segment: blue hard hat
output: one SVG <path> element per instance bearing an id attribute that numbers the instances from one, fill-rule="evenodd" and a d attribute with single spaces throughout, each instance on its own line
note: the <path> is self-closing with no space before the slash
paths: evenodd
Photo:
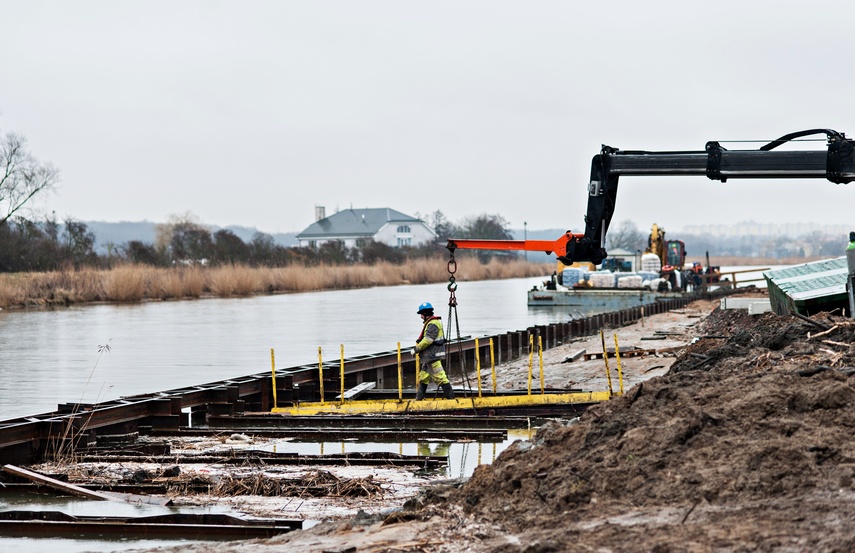
<path id="1" fill-rule="evenodd" d="M 421 314 L 425 311 L 433 311 L 433 307 L 431 303 L 427 302 L 425 302 L 421 304 L 420 303 L 417 313 Z"/>

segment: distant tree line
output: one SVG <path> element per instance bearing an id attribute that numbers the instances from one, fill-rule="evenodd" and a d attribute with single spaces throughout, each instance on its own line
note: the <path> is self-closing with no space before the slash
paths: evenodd
<path id="1" fill-rule="evenodd" d="M 688 257 L 694 259 L 702 259 L 708 251 L 711 256 L 778 258 L 835 257 L 845 255 L 845 249 L 848 243 L 848 238 L 816 231 L 797 237 L 773 237 L 748 235 L 727 237 L 666 232 L 666 239 L 675 239 L 684 241 Z M 631 251 L 645 251 L 648 245 L 649 230 L 642 231 L 631 221 L 624 221 L 617 225 L 613 225 L 607 234 L 609 249 L 621 248 Z"/>
<path id="2" fill-rule="evenodd" d="M 30 200 L 52 189 L 59 180 L 59 171 L 48 163 L 39 161 L 28 151 L 26 139 L 15 133 L 0 134 L 0 272 L 50 271 L 68 267 L 109 267 L 118 263 L 132 262 L 156 266 L 202 263 L 216 265 L 237 263 L 273 267 L 288 265 L 375 263 L 382 260 L 401 264 L 408 259 L 435 255 L 443 250 L 448 238 L 513 239 L 507 220 L 499 215 L 487 214 L 467 217 L 459 224 L 451 223 L 440 210 L 421 218 L 429 223 L 437 235 L 436 243 L 420 247 L 392 247 L 368 239 L 351 249 L 342 242 L 327 242 L 316 248 L 281 246 L 269 235 L 258 231 L 248 243 L 227 229 L 213 232 L 190 215 L 174 217 L 167 223 L 158 226 L 154 243 L 133 240 L 119 245 L 109 243 L 106 255 L 94 252 L 95 236 L 83 222 L 70 218 L 61 223 L 52 215 L 39 221 L 24 216 Z M 723 238 L 685 234 L 679 236 L 666 233 L 666 238 L 684 240 L 689 257 L 699 258 L 704 255 L 778 258 L 791 257 L 833 257 L 845 254 L 846 238 L 815 232 L 793 238 L 745 236 Z M 646 250 L 648 233 L 640 231 L 631 220 L 613 225 L 608 234 L 608 247 L 639 251 Z M 465 251 L 460 255 L 477 255 L 483 262 L 495 255 L 516 256 L 513 252 Z"/>
<path id="3" fill-rule="evenodd" d="M 452 223 L 438 210 L 428 218 L 437 234 L 436 243 L 415 247 L 394 247 L 371 240 L 360 241 L 356 247 L 347 247 L 340 241 L 326 242 L 317 247 L 287 247 L 276 243 L 272 236 L 258 231 L 247 243 L 230 230 L 222 229 L 213 232 L 190 214 L 172 217 L 169 222 L 157 225 L 154 243 L 132 240 L 122 244 L 107 244 L 106 253 L 95 252 L 95 236 L 82 221 L 68 219 L 61 223 L 54 218 L 33 221 L 22 216 L 11 217 L 0 223 L 0 272 L 50 271 L 70 267 L 89 267 L 108 268 L 118 264 L 131 262 L 161 267 L 197 264 L 211 265 L 242 264 L 253 266 L 278 267 L 294 264 L 308 265 L 327 264 L 337 265 L 363 263 L 372 264 L 381 261 L 403 263 L 409 259 L 428 257 L 447 253 L 444 247 L 448 238 L 512 239 L 507 221 L 498 215 L 484 214 L 467 218 L 458 225 Z M 476 252 L 481 259 L 488 260 L 492 252 Z"/>
<path id="4" fill-rule="evenodd" d="M 459 225 L 453 225 L 439 210 L 429 216 L 438 237 L 435 243 L 420 247 L 393 247 L 370 240 L 362 241 L 352 248 L 339 241 L 326 242 L 317 247 L 287 247 L 277 244 L 270 235 L 258 231 L 248 243 L 228 229 L 212 231 L 189 214 L 172 217 L 169 222 L 157 226 L 155 243 L 133 240 L 120 244 L 108 244 L 106 255 L 95 252 L 95 236 L 83 222 L 70 218 L 61 223 L 53 215 L 40 220 L 25 216 L 27 204 L 35 197 L 53 188 L 59 180 L 59 171 L 50 164 L 38 160 L 27 149 L 26 139 L 15 133 L 8 132 L 0 136 L 0 272 L 50 271 L 70 267 L 109 267 L 119 263 L 133 262 L 155 266 L 171 266 L 179 264 L 242 264 L 273 267 L 291 265 L 374 263 L 381 260 L 402 263 L 408 259 L 435 255 L 452 235 L 462 238 L 511 239 L 507 221 L 500 216 L 486 214 L 467 218 Z M 482 259 L 489 254 L 481 252 Z"/>

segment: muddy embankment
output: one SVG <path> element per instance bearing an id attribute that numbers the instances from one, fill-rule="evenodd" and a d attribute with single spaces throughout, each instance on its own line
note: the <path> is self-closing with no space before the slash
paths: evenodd
<path id="1" fill-rule="evenodd" d="M 680 352 L 667 373 L 634 385 L 624 396 L 591 408 L 575 423 L 551 423 L 540 430 L 531 442 L 516 442 L 491 465 L 479 467 L 468 483 L 431 487 L 404 510 L 384 517 L 362 517 L 243 546 L 242 551 L 268 552 L 287 543 L 304 551 L 584 551 L 615 552 L 852 551 L 855 547 L 855 410 L 855 345 L 855 322 L 822 314 L 812 323 L 788 316 L 716 310 L 691 329 L 697 339 Z"/>

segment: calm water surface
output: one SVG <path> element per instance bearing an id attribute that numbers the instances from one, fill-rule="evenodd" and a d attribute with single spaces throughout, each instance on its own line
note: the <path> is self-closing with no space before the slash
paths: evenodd
<path id="1" fill-rule="evenodd" d="M 338 359 L 343 344 L 346 357 L 394 350 L 398 343 L 409 349 L 422 328 L 416 307 L 425 300 L 433 303 L 448 329 L 448 292 L 444 283 L 230 299 L 214 299 L 122 305 L 78 306 L 53 310 L 0 311 L 0 420 L 53 411 L 59 403 L 98 402 L 130 395 L 160 391 L 270 371 L 270 349 L 274 347 L 277 369 L 317 362 L 317 348 L 322 346 L 325 359 Z M 460 282 L 457 292 L 460 334 L 475 336 L 498 333 L 566 320 L 570 317 L 565 308 L 527 308 L 526 291 L 546 277 L 490 281 Z M 99 346 L 110 347 L 99 353 Z"/>
<path id="2" fill-rule="evenodd" d="M 415 310 L 421 302 L 431 301 L 449 331 L 446 283 L 228 299 L 213 299 L 121 305 L 78 306 L 52 310 L 0 311 L 0 420 L 53 411 L 59 403 L 93 403 L 130 395 L 160 391 L 270 371 L 270 349 L 274 348 L 277 368 L 317 363 L 317 349 L 322 346 L 325 360 L 338 360 L 342 344 L 346 357 L 394 350 L 399 342 L 408 350 L 422 327 Z M 481 336 L 569 320 L 567 308 L 528 308 L 525 292 L 546 277 L 485 281 L 459 282 L 457 293 L 459 329 L 462 336 Z"/>
<path id="3" fill-rule="evenodd" d="M 317 362 L 317 347 L 322 347 L 326 358 L 337 359 L 343 343 L 346 357 L 394 350 L 398 342 L 408 349 L 422 328 L 415 309 L 423 300 L 433 302 L 447 327 L 448 292 L 445 283 L 246 298 L 151 303 L 129 306 L 88 306 L 49 310 L 0 311 L 0 420 L 52 411 L 58 403 L 105 401 L 128 395 L 158 391 L 270 371 L 270 349 L 275 348 L 277 369 Z M 546 277 L 460 283 L 457 293 L 461 335 L 480 336 L 569 320 L 566 308 L 528 308 L 525 292 Z M 308 454 L 386 450 L 409 454 L 448 455 L 447 476 L 470 475 L 477 465 L 490 462 L 514 440 L 531 438 L 531 429 L 509 431 L 508 439 L 499 444 L 445 443 L 362 444 L 350 442 L 309 444 L 279 443 L 274 449 Z M 0 551 L 79 553 L 83 551 L 120 551 L 134 548 L 181 544 L 171 540 L 110 541 L 92 540 L 12 538 L 0 536 Z M 65 497 L 0 494 L 0 510 L 19 509 L 58 510 L 74 514 L 103 514 L 104 503 Z M 132 509 L 126 516 L 142 516 L 172 509 L 111 503 L 110 509 Z"/>

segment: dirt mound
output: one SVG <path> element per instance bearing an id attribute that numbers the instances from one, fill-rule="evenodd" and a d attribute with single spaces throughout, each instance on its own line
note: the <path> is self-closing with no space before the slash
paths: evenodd
<path id="1" fill-rule="evenodd" d="M 815 317 L 814 322 L 771 314 L 752 316 L 741 310 L 717 310 L 698 325 L 698 339 L 682 353 L 668 373 L 635 386 L 622 397 L 589 409 L 578 422 L 566 425 L 552 423 L 540 429 L 532 443 L 519 442 L 504 452 L 491 466 L 480 466 L 467 484 L 450 495 L 449 501 L 474 518 L 520 535 L 520 542 L 491 549 L 539 551 L 579 550 L 626 551 L 855 551 L 855 379 L 855 322 L 825 315 Z"/>

